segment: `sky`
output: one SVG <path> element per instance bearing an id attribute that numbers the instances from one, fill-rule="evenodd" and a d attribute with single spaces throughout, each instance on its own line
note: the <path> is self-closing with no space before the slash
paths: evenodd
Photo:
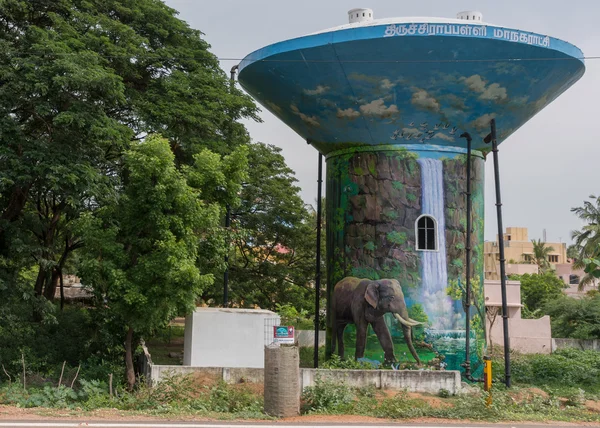
<path id="1" fill-rule="evenodd" d="M 571 231 L 583 225 L 571 212 L 572 207 L 581 206 L 591 194 L 600 195 L 600 109 L 597 104 L 600 97 L 600 0 L 573 0 L 569 2 L 554 0 L 307 0 L 298 1 L 282 0 L 164 0 L 167 5 L 179 11 L 179 17 L 204 33 L 213 54 L 222 59 L 221 66 L 227 72 L 249 53 L 270 44 L 347 23 L 347 11 L 356 7 L 373 8 L 375 18 L 418 16 L 455 18 L 457 13 L 464 10 L 481 11 L 485 22 L 511 28 L 549 35 L 569 42 L 582 49 L 586 57 L 599 57 L 585 61 L 587 69 L 583 78 L 500 145 L 500 172 L 504 227 L 528 227 L 530 240 L 542 238 L 545 229 L 548 242 L 570 242 Z M 296 173 L 302 196 L 306 203 L 315 205 L 317 190 L 317 151 L 272 114 L 264 109 L 261 113 L 262 123 L 244 122 L 253 140 L 281 147 L 287 163 Z M 490 155 L 486 164 L 486 185 L 485 240 L 494 240 L 497 232 L 493 163 Z"/>

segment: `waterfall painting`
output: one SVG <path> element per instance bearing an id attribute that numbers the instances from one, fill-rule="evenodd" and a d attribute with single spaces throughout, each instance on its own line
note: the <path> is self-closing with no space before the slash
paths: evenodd
<path id="1" fill-rule="evenodd" d="M 412 325 L 412 344 L 408 344 L 402 326 L 391 314 L 386 314 L 386 324 L 391 335 L 398 367 L 405 368 L 427 367 L 460 370 L 465 360 L 466 318 L 464 304 L 466 229 L 466 155 L 459 150 L 442 152 L 417 146 L 412 149 L 387 146 L 378 151 L 366 152 L 349 150 L 336 156 L 328 156 L 327 183 L 327 221 L 335 226 L 329 228 L 327 253 L 329 298 L 336 283 L 348 277 L 380 282 L 386 279 L 397 280 L 401 286 L 408 310 L 408 318 Z M 471 309 L 471 362 L 475 373 L 479 373 L 485 344 L 484 326 L 485 314 L 483 298 L 483 195 L 484 163 L 480 154 L 476 151 L 472 161 L 472 247 L 470 279 L 473 286 L 473 305 Z M 374 331 L 369 327 L 364 358 L 376 364 L 385 364 L 384 352 Z M 356 351 L 356 328 L 351 324 L 344 329 L 345 356 L 350 359 Z M 416 359 L 410 348 L 413 344 L 418 355 Z M 328 338 L 331 334 L 332 326 L 328 325 Z"/>

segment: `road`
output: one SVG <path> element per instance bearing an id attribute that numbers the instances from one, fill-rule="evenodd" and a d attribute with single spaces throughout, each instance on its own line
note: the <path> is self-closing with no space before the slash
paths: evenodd
<path id="1" fill-rule="evenodd" d="M 160 421 L 154 422 L 148 421 L 136 422 L 87 421 L 83 420 L 77 421 L 72 420 L 64 421 L 49 420 L 45 421 L 16 421 L 0 420 L 0 428 L 8 427 L 13 428 L 79 428 L 83 427 L 96 428 L 335 428 L 339 427 L 350 428 L 366 428 L 370 427 L 383 428 L 483 428 L 497 427 L 510 428 L 547 428 L 551 426 L 555 428 L 572 428 L 576 425 L 561 426 L 557 425 L 495 424 L 398 424 L 355 424 L 351 425 L 343 424 L 300 424 L 266 423 L 210 423 L 176 422 Z"/>

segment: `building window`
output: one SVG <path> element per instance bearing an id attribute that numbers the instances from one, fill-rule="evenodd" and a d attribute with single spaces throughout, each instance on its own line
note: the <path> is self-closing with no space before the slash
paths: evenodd
<path id="1" fill-rule="evenodd" d="M 548 258 L 550 263 L 558 263 L 559 259 L 559 256 L 557 255 L 549 255 Z"/>
<path id="2" fill-rule="evenodd" d="M 417 245 L 416 246 L 417 250 L 422 251 L 438 251 L 437 226 L 437 222 L 434 217 L 427 215 L 423 215 L 417 219 L 416 228 Z"/>
<path id="3" fill-rule="evenodd" d="M 531 254 L 523 254 L 523 258 L 525 262 L 531 263 L 533 260 L 533 258 Z"/>
<path id="4" fill-rule="evenodd" d="M 580 278 L 578 275 L 572 274 L 570 275 L 569 276 L 569 284 L 571 285 L 575 285 L 579 284 L 580 280 Z"/>

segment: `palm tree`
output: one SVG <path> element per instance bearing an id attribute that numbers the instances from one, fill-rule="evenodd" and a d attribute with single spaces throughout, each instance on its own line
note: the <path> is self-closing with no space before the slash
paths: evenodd
<path id="1" fill-rule="evenodd" d="M 550 269 L 549 257 L 550 253 L 554 252 L 556 250 L 550 246 L 546 246 L 546 243 L 541 241 L 541 239 L 536 241 L 535 239 L 532 240 L 533 248 L 533 253 L 531 256 L 532 263 L 537 265 L 539 269 L 539 273 L 544 273 Z"/>
<path id="2" fill-rule="evenodd" d="M 578 257 L 575 258 L 574 268 L 582 270 L 585 266 L 584 259 L 594 255 L 600 243 L 600 198 L 590 194 L 591 201 L 585 201 L 583 206 L 570 209 L 581 219 L 587 223 L 581 230 L 573 231 L 571 235 L 575 242 L 574 245 L 578 251 Z M 579 290 L 582 291 L 588 285 L 592 284 L 595 278 L 590 274 L 586 274 L 581 277 L 579 284 Z"/>

